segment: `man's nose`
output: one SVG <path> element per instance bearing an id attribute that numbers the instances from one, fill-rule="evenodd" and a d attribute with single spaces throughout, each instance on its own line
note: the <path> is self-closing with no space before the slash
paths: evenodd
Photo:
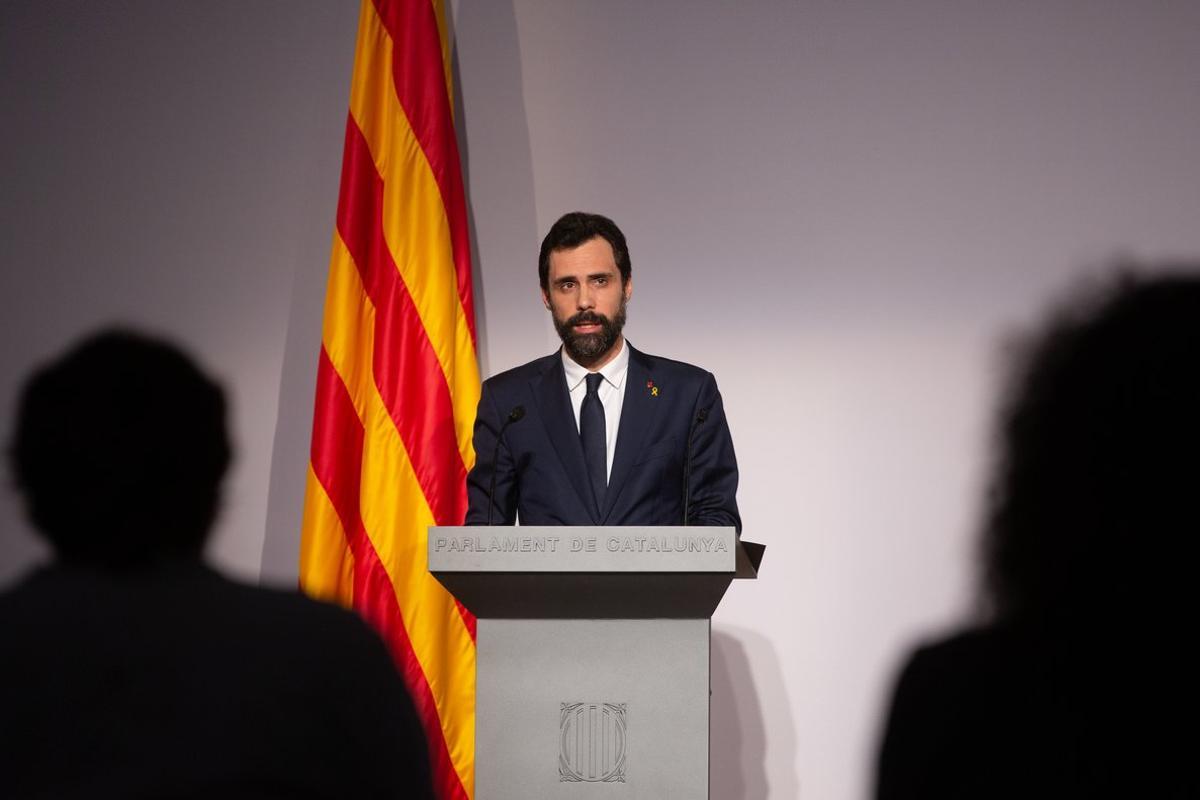
<path id="1" fill-rule="evenodd" d="M 591 288 L 585 283 L 580 286 L 577 298 L 577 305 L 580 310 L 584 310 L 593 308 L 595 304 Z"/>

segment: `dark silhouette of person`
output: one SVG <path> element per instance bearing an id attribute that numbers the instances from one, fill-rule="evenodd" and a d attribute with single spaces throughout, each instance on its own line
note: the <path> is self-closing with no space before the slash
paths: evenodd
<path id="1" fill-rule="evenodd" d="M 1119 276 L 1076 297 L 1053 316 L 1022 362 L 1000 420 L 999 447 L 983 532 L 982 625 L 916 651 L 901 673 L 883 735 L 876 785 L 878 798 L 1200 798 L 1196 767 L 1198 662 L 1193 641 L 1197 624 L 1196 559 L 1200 516 L 1200 263 L 1155 268 L 1156 277 Z"/>
<path id="2" fill-rule="evenodd" d="M 230 459 L 224 392 L 175 347 L 135 333 L 113 330 L 93 336 L 34 374 L 22 389 L 10 454 L 13 476 L 33 525 L 55 550 L 56 562 L 37 569 L 0 596 L 0 796 L 15 798 L 348 798 L 432 797 L 426 746 L 412 703 L 380 639 L 351 613 L 292 593 L 247 586 L 226 579 L 204 565 L 200 553 L 218 510 L 221 481 Z"/>

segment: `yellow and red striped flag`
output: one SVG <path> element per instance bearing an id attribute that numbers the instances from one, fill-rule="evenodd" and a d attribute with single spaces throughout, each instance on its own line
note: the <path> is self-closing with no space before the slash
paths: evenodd
<path id="1" fill-rule="evenodd" d="M 311 595 L 352 606 L 383 635 L 405 679 L 427 733 L 434 783 L 440 798 L 470 798 L 473 794 L 475 620 L 426 570 L 427 526 L 462 524 L 466 509 L 465 476 L 474 459 L 471 432 L 479 395 L 466 206 L 452 111 L 452 73 L 444 0 L 363 0 L 362 4 L 324 318 L 300 559 L 300 586 Z"/>

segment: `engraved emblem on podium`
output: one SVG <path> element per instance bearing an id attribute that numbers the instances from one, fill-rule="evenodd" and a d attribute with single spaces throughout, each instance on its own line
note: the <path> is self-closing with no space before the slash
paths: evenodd
<path id="1" fill-rule="evenodd" d="M 560 707 L 560 735 L 559 782 L 624 782 L 626 773 L 626 755 L 627 735 L 626 704 L 607 703 L 563 702 Z"/>

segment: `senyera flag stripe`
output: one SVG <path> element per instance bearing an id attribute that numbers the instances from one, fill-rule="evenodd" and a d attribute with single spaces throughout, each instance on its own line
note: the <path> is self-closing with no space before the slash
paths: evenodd
<path id="1" fill-rule="evenodd" d="M 318 481 L 310 463 L 306 476 L 304 519 L 305 536 L 301 542 L 300 574 L 306 590 L 312 597 L 347 607 L 353 604 L 353 556 L 345 533 L 331 501 Z"/>
<path id="2" fill-rule="evenodd" d="M 450 99 L 451 114 L 453 115 L 454 95 L 451 42 L 449 28 L 444 0 L 432 0 L 439 34 L 438 40 L 442 51 L 442 60 L 445 77 L 447 95 Z"/>
<path id="3" fill-rule="evenodd" d="M 356 63 L 350 103 L 350 115 L 361 132 L 383 185 L 381 217 L 383 236 L 445 374 L 451 396 L 459 451 L 468 467 L 473 461 L 471 422 L 479 399 L 479 377 L 472 335 L 456 288 L 457 274 L 452 255 L 450 224 L 433 170 L 399 102 L 391 76 L 392 41 L 376 14 L 368 14 L 362 22 L 360 36 L 373 44 Z"/>
<path id="4" fill-rule="evenodd" d="M 465 516 L 466 498 L 465 487 L 466 469 L 458 449 L 450 395 L 445 376 L 405 284 L 400 279 L 381 229 L 383 186 L 360 130 L 350 117 L 347 124 L 337 228 L 362 276 L 362 282 L 377 313 L 373 364 L 375 380 L 405 444 L 437 524 L 455 524 Z"/>
<path id="5" fill-rule="evenodd" d="M 356 608 L 385 639 L 409 690 L 425 730 L 434 776 L 439 788 L 448 789 L 442 796 L 460 798 L 468 797 L 448 752 L 435 702 L 421 665 L 415 656 L 404 625 L 391 580 L 366 533 L 359 508 L 360 494 L 356 476 L 363 457 L 364 431 L 345 386 L 323 347 L 318 367 L 317 386 L 320 417 L 315 419 L 312 452 L 313 471 L 337 512 L 354 558 L 354 592 Z"/>
<path id="6" fill-rule="evenodd" d="M 443 55 L 435 10 L 430 0 L 374 0 L 374 6 L 402 58 L 393 58 L 392 71 L 397 94 L 437 178 L 451 225 L 454 261 L 457 269 L 459 294 L 475 337 L 468 229 L 461 167 L 450 102 L 444 78 Z"/>
<path id="7" fill-rule="evenodd" d="M 431 170 L 396 99 L 389 75 L 392 43 L 375 13 L 366 13 L 359 26 L 360 48 L 355 65 L 348 132 L 352 124 L 358 126 L 378 173 L 385 174 L 380 225 L 384 234 L 384 249 L 393 255 L 403 288 L 407 289 L 448 381 L 452 381 L 451 394 L 455 433 L 464 469 L 474 462 L 474 450 L 469 440 L 479 399 L 479 370 L 470 336 L 454 288 L 454 267 L 450 260 L 449 230 Z M 457 602 L 457 609 L 473 640 L 475 635 L 475 618 Z M 359 159 L 365 184 L 377 182 Z M 332 293 L 326 301 L 326 333 L 328 333 Z M 359 217 L 370 222 L 370 212 Z M 330 294 L 335 290 L 331 272 Z"/>
<path id="8" fill-rule="evenodd" d="M 434 641 L 429 650 L 416 648 L 424 664 L 437 675 L 442 664 L 430 662 L 427 657 L 469 658 L 473 664 L 473 648 L 457 646 L 459 628 L 440 624 L 441 603 L 453 598 L 425 569 L 424 551 L 427 528 L 436 522 L 395 425 L 374 381 L 371 360 L 376 327 L 374 307 L 364 291 L 359 272 L 339 235 L 335 235 L 327 293 L 324 344 L 332 362 L 347 386 L 357 412 L 369 434 L 362 467 L 362 492 L 372 500 L 366 507 L 377 524 L 367 526 L 378 552 L 395 581 L 406 588 L 401 597 L 403 608 L 436 608 L 438 614 L 405 614 L 414 640 L 425 643 L 421 633 L 427 626 Z M 454 601 L 454 605 L 462 616 L 469 646 L 475 636 L 474 618 Z M 398 530 L 413 531 L 415 535 L 400 537 L 390 534 Z"/>
<path id="9" fill-rule="evenodd" d="M 474 620 L 425 570 L 426 525 L 461 524 L 465 511 L 465 472 L 475 460 L 469 437 L 479 393 L 465 195 L 451 112 L 448 25 L 436 0 L 362 0 L 355 66 L 323 333 L 301 556 L 301 585 L 328 598 L 347 600 L 384 636 L 410 689 L 429 739 L 436 787 L 441 798 L 469 798 L 473 792 L 474 672 Z"/>
<path id="10" fill-rule="evenodd" d="M 362 356 L 374 340 L 374 309 L 362 286 L 358 270 L 340 238 L 335 236 L 327 295 L 324 347 L 334 368 L 341 378 L 364 430 L 360 488 L 362 523 L 376 553 L 392 580 L 411 647 L 426 673 L 452 759 L 469 791 L 474 722 L 470 700 L 474 676 L 475 655 L 473 633 L 467 626 L 446 623 L 459 613 L 457 602 L 425 567 L 426 532 L 434 520 L 404 446 L 372 378 L 371 360 Z M 395 531 L 413 531 L 413 536 L 396 536 Z"/>

